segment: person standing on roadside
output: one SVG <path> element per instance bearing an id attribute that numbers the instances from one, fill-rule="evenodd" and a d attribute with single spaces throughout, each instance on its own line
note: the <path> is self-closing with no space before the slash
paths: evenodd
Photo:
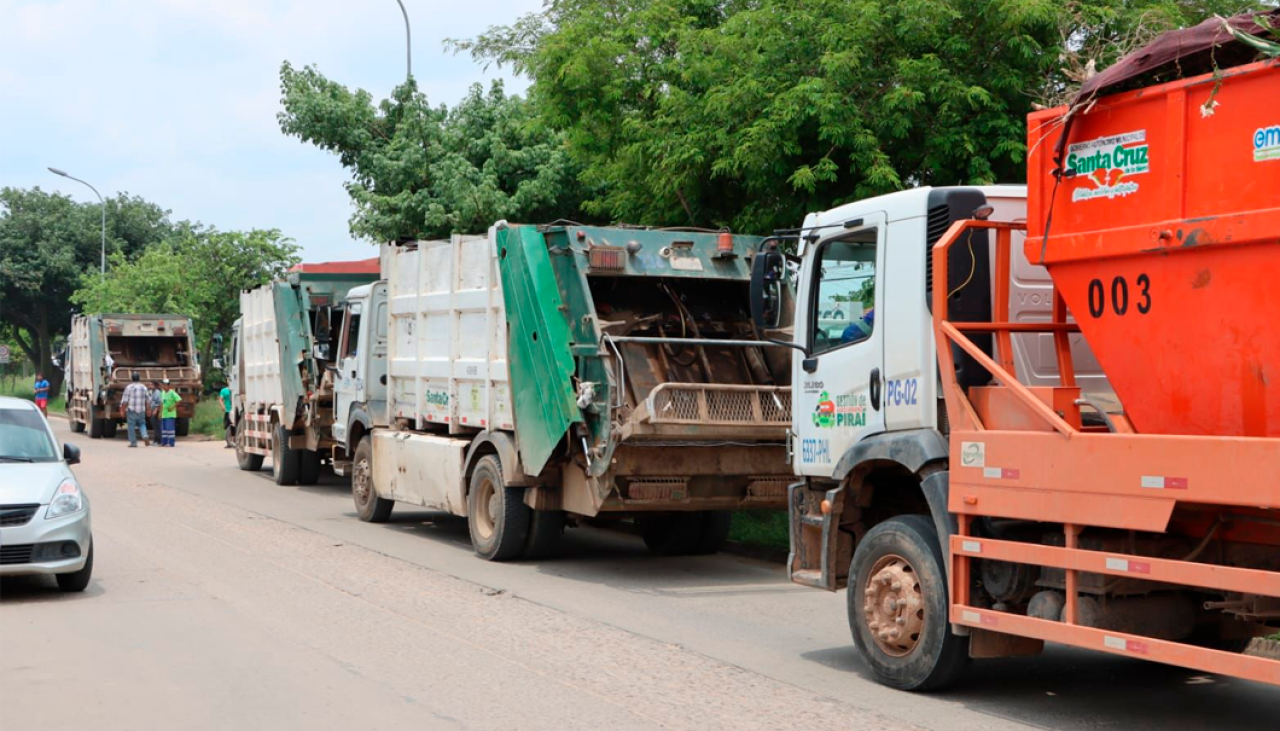
<path id="1" fill-rule="evenodd" d="M 149 404 L 149 399 L 146 386 L 141 383 L 139 374 L 135 371 L 132 375 L 132 382 L 126 387 L 121 400 L 121 414 L 126 420 L 130 448 L 137 448 L 137 438 L 139 429 L 145 446 L 149 446 L 150 442 L 146 424 L 146 420 Z"/>
<path id="2" fill-rule="evenodd" d="M 161 428 L 162 442 L 161 446 L 176 447 L 176 430 L 177 404 L 182 401 L 180 394 L 170 386 L 170 380 L 166 378 L 162 380 L 163 391 L 161 395 Z"/>
<path id="3" fill-rule="evenodd" d="M 232 393 L 229 385 L 224 383 L 219 393 L 220 399 L 224 408 L 224 436 L 230 431 L 231 427 Z M 226 448 L 232 448 L 232 440 L 228 436 L 227 441 Z"/>
<path id="4" fill-rule="evenodd" d="M 161 384 L 157 381 L 152 381 L 149 390 L 149 407 L 148 416 L 150 427 L 158 436 L 161 432 L 161 424 L 160 417 L 162 401 L 161 398 L 162 393 Z"/>
<path id="5" fill-rule="evenodd" d="M 42 373 L 35 374 L 34 389 L 34 399 L 35 403 L 43 415 L 47 418 L 47 407 L 50 389 L 50 383 L 44 378 Z"/>

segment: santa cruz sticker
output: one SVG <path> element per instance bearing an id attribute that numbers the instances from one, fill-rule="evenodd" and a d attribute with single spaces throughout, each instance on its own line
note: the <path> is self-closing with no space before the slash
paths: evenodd
<path id="1" fill-rule="evenodd" d="M 1139 190 L 1139 184 L 1129 178 L 1150 172 L 1148 149 L 1145 129 L 1131 132 L 1092 139 L 1069 145 L 1065 171 L 1080 183 L 1072 192 L 1072 201 L 1077 202 L 1103 198 L 1110 199 L 1127 196 Z"/>
<path id="2" fill-rule="evenodd" d="M 1275 125 L 1258 129 L 1253 135 L 1253 158 L 1255 162 L 1260 162 L 1280 160 L 1280 125 Z"/>

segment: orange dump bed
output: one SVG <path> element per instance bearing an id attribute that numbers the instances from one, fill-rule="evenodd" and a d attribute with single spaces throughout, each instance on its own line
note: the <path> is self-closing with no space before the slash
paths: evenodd
<path id="1" fill-rule="evenodd" d="M 1266 62 L 1102 98 L 1073 119 L 1059 159 L 1066 175 L 1054 176 L 1065 108 L 1034 114 L 1029 119 L 1029 181 L 1027 258 L 1046 266 L 1138 431 L 1155 434 L 1280 436 L 1280 63 Z"/>

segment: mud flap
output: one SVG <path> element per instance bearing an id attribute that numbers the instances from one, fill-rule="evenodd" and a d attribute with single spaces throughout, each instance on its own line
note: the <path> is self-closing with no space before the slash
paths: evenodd
<path id="1" fill-rule="evenodd" d="M 809 489 L 807 483 L 799 482 L 788 485 L 788 504 L 790 547 L 788 562 L 788 578 L 794 583 L 835 592 L 842 586 L 841 579 L 847 579 L 847 574 L 841 571 L 842 563 L 847 568 L 851 555 L 851 549 L 841 562 L 839 518 L 842 513 L 845 490 L 843 485 L 821 492 Z M 831 505 L 830 510 L 825 515 L 820 507 L 825 500 Z M 851 537 L 846 539 L 851 547 Z"/>

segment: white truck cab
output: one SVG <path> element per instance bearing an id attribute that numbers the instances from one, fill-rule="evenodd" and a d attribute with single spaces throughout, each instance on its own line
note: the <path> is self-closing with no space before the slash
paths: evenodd
<path id="1" fill-rule="evenodd" d="M 792 548 L 788 572 L 794 582 L 834 590 L 845 585 L 856 541 L 884 514 L 915 512 L 933 517 L 941 536 L 951 530 L 946 508 L 947 419 L 939 383 L 930 304 L 933 286 L 931 248 L 955 221 L 976 218 L 1011 222 L 1025 219 L 1026 189 L 1022 186 L 917 188 L 852 203 L 806 217 L 802 228 L 774 238 L 775 245 L 794 241 L 795 253 L 787 267 L 780 252 L 756 256 L 754 288 L 758 327 L 770 333 L 793 332 L 792 448 L 794 471 L 802 480 L 790 488 Z M 984 233 L 974 233 L 967 245 L 954 248 L 949 288 L 953 320 L 989 319 L 993 294 L 991 245 Z M 1010 292 L 1012 318 L 1025 321 L 1050 320 L 1052 305 L 1048 273 L 1016 256 Z M 1031 382 L 1057 383 L 1057 364 L 1047 335 L 1014 335 L 1014 359 Z M 1078 334 L 1072 337 L 1081 388 L 1100 404 L 1115 400 L 1094 358 Z M 794 276 L 795 310 L 793 323 L 780 322 L 782 314 L 768 309 L 785 298 L 767 294 L 787 276 Z M 957 352 L 957 369 L 965 385 L 985 385 L 990 377 L 965 354 Z M 974 339 L 991 353 L 991 337 Z"/>
<path id="2" fill-rule="evenodd" d="M 376 426 L 386 426 L 388 330 L 388 316 L 387 285 L 385 280 L 351 289 L 347 297 L 347 314 L 337 345 L 337 351 L 330 367 L 334 393 L 334 422 L 332 429 L 333 438 L 344 446 L 357 443 Z M 335 454 L 334 469 L 338 475 L 347 475 L 351 462 L 350 454 Z"/>

